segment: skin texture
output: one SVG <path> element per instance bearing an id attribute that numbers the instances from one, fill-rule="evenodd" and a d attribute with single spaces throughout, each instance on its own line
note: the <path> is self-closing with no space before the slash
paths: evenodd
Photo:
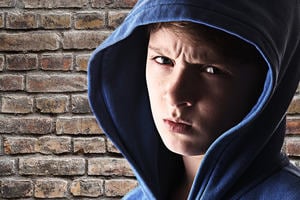
<path id="1" fill-rule="evenodd" d="M 165 145 L 169 150 L 178 154 L 182 155 L 185 168 L 185 174 L 183 179 L 178 185 L 175 195 L 177 199 L 186 198 L 202 158 L 209 147 L 222 133 L 239 123 L 247 114 L 255 104 L 262 90 L 265 77 L 265 66 L 249 63 L 242 59 L 233 57 L 234 52 L 225 55 L 223 50 L 228 47 L 220 48 L 211 40 L 207 40 L 206 35 L 199 33 L 197 37 L 197 41 L 190 39 L 189 35 L 182 33 L 178 34 L 169 28 L 162 27 L 157 30 L 150 32 L 146 69 L 146 78 L 152 113 L 156 127 Z M 227 44 L 231 42 L 224 42 L 223 44 Z"/>

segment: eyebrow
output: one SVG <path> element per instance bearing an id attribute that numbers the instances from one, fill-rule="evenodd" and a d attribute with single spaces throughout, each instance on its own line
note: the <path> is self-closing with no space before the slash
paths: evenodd
<path id="1" fill-rule="evenodd" d="M 163 54 L 165 54 L 162 52 L 164 52 L 169 55 L 170 53 L 170 51 L 169 50 L 164 48 L 160 48 L 154 47 L 150 45 L 148 45 L 148 49 L 150 49 L 158 53 Z"/>

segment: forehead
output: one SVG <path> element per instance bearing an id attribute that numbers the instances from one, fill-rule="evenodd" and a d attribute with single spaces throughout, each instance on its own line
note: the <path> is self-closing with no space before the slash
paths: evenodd
<path id="1" fill-rule="evenodd" d="M 264 61 L 258 52 L 255 47 L 236 37 L 222 31 L 202 25 L 194 23 L 188 22 L 167 22 L 165 23 L 151 24 L 148 28 L 150 36 L 154 33 L 161 29 L 165 29 L 177 36 L 180 40 L 191 43 L 196 48 L 201 44 L 208 46 L 220 55 L 224 56 L 228 61 L 230 60 L 236 62 L 245 62 L 253 64 L 265 65 Z"/>

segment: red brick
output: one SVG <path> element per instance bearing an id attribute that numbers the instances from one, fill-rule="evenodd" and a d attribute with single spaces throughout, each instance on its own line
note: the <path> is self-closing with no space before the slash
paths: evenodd
<path id="1" fill-rule="evenodd" d="M 15 54 L 13 55 L 8 55 L 6 56 L 7 60 L 7 69 L 10 70 L 33 70 L 38 68 L 37 54 Z"/>
<path id="2" fill-rule="evenodd" d="M 99 127 L 94 117 L 89 117 L 85 116 L 83 117 L 59 117 L 56 122 L 56 133 L 59 134 L 69 134 L 76 135 L 80 134 L 82 135 L 93 134 L 91 135 L 99 134 L 103 134 L 103 132 Z"/>
<path id="3" fill-rule="evenodd" d="M 36 146 L 36 151 L 43 154 L 58 154 L 67 153 L 71 152 L 71 138 L 69 137 L 57 137 L 49 136 L 45 136 L 40 138 L 39 138 L 37 143 Z"/>
<path id="4" fill-rule="evenodd" d="M 75 16 L 75 29 L 97 29 L 105 27 L 105 12 L 90 12 L 88 13 L 77 13 Z"/>
<path id="5" fill-rule="evenodd" d="M 0 176 L 14 175 L 15 173 L 15 163 L 16 163 L 15 159 L 8 158 L 2 157 L 0 157 Z"/>
<path id="6" fill-rule="evenodd" d="M 48 29 L 53 29 L 70 28 L 71 26 L 71 14 L 67 13 L 68 14 L 43 14 L 39 17 L 41 17 L 41 22 L 40 26 L 43 28 Z"/>
<path id="7" fill-rule="evenodd" d="M 133 172 L 132 172 L 130 167 L 128 163 L 125 159 L 121 158 L 93 158 L 88 160 L 88 175 L 94 175 L 113 176 L 134 176 Z"/>
<path id="8" fill-rule="evenodd" d="M 109 35 L 109 32 L 99 31 L 74 31 L 72 32 L 65 32 L 63 38 L 63 48 L 66 49 L 92 49 L 96 48 L 99 44 L 103 42 L 105 38 Z M 1 36 L 0 34 L 0 38 L 1 40 Z"/>
<path id="9" fill-rule="evenodd" d="M 29 96 L 15 95 L 5 95 L 0 99 L 2 99 L 1 112 L 4 113 L 22 113 L 20 114 L 31 113 L 33 110 L 33 98 Z"/>
<path id="10" fill-rule="evenodd" d="M 35 117 L 0 117 L 0 133 L 8 133 L 35 134 L 47 134 L 52 132 L 53 128 L 53 119 L 48 117 L 45 117 L 37 116 Z"/>
<path id="11" fill-rule="evenodd" d="M 105 183 L 105 194 L 110 197 L 119 197 L 124 195 L 136 187 L 138 186 L 137 181 L 129 179 L 112 179 L 110 180 L 106 180 Z"/>
<path id="12" fill-rule="evenodd" d="M 73 62 L 72 61 L 73 57 L 72 54 L 43 54 L 41 60 L 41 67 L 43 70 L 58 71 L 56 70 L 63 71 L 67 71 L 71 70 Z"/>
<path id="13" fill-rule="evenodd" d="M 294 97 L 290 105 L 288 110 L 288 114 L 300 114 L 300 96 L 294 96 Z"/>
<path id="14" fill-rule="evenodd" d="M 37 141 L 37 139 L 35 138 L 17 137 L 8 137 L 4 138 L 4 150 L 5 154 L 11 154 L 9 155 L 16 154 L 24 154 L 35 153 L 35 145 Z"/>
<path id="15" fill-rule="evenodd" d="M 0 13 L 0 28 L 3 28 L 4 26 L 4 14 L 2 13 Z"/>
<path id="16" fill-rule="evenodd" d="M 92 0 L 92 7 L 101 8 L 107 7 L 112 8 L 132 8 L 135 4 L 138 1 L 136 0 L 104 0 L 106 1 L 100 0 Z"/>
<path id="17" fill-rule="evenodd" d="M 0 55 L 0 71 L 3 71 L 4 67 L 5 60 L 4 55 Z"/>
<path id="18" fill-rule="evenodd" d="M 13 199 L 14 198 L 22 198 L 31 197 L 33 193 L 33 185 L 31 181 L 31 180 L 18 179 L 14 179 L 10 178 L 11 179 L 4 179 L 0 180 L 0 197 L 5 198 Z"/>
<path id="19" fill-rule="evenodd" d="M 77 179 L 72 182 L 70 190 L 73 196 L 90 197 L 98 197 L 102 195 L 103 195 L 103 180 L 95 179 Z"/>
<path id="20" fill-rule="evenodd" d="M 82 113 L 80 114 L 86 113 L 90 113 L 91 111 L 89 105 L 88 99 L 86 94 L 82 95 L 72 95 L 72 113 Z"/>
<path id="21" fill-rule="evenodd" d="M 86 91 L 87 89 L 87 82 L 86 75 L 78 74 L 67 74 L 63 75 L 61 74 L 57 75 L 37 74 L 32 74 L 27 76 L 27 80 L 26 89 L 29 92 L 67 92 Z"/>
<path id="22" fill-rule="evenodd" d="M 90 54 L 85 54 L 87 55 L 77 55 L 76 58 L 76 62 L 75 60 L 76 64 L 75 67 L 76 71 L 82 71 L 87 72 L 88 61 L 90 57 Z"/>
<path id="23" fill-rule="evenodd" d="M 115 147 L 111 141 L 112 140 L 107 139 L 107 151 L 111 153 L 115 153 L 120 154 L 120 151 Z"/>
<path id="24" fill-rule="evenodd" d="M 80 8 L 84 7 L 88 5 L 88 0 L 53 0 L 49 1 L 43 0 L 22 0 L 23 3 L 25 8 Z"/>
<path id="25" fill-rule="evenodd" d="M 94 137 L 92 138 L 74 138 L 74 153 L 85 153 L 83 154 L 92 153 L 106 153 L 105 140 L 106 139 L 98 137 Z"/>
<path id="26" fill-rule="evenodd" d="M 35 182 L 35 186 L 34 197 L 39 198 L 60 198 L 67 197 L 68 182 L 66 180 L 50 178 L 46 178 L 48 179 L 39 179 Z"/>
<path id="27" fill-rule="evenodd" d="M 0 3 L 0 7 L 4 8 L 8 8 L 15 7 L 16 3 L 16 0 L 1 0 Z"/>
<path id="28" fill-rule="evenodd" d="M 109 27 L 114 29 L 118 27 L 124 20 L 128 13 L 128 11 L 110 11 L 108 14 L 108 25 Z"/>
<path id="29" fill-rule="evenodd" d="M 85 172 L 85 159 L 83 158 L 69 157 L 57 157 L 44 156 L 40 157 L 21 157 L 19 160 L 19 174 L 24 175 L 42 175 L 47 176 L 51 175 L 58 176 L 64 176 L 83 175 Z"/>
<path id="30" fill-rule="evenodd" d="M 24 88 L 24 77 L 21 75 L 1 75 L 0 73 L 0 91 L 10 91 L 23 90 Z"/>
<path id="31" fill-rule="evenodd" d="M 6 27 L 9 29 L 28 29 L 37 28 L 37 18 L 36 14 L 32 13 L 8 13 L 6 17 L 7 18 L 7 22 Z"/>
<path id="32" fill-rule="evenodd" d="M 288 118 L 287 121 L 287 134 L 295 134 L 300 135 L 300 118 Z"/>
<path id="33" fill-rule="evenodd" d="M 66 95 L 53 95 L 49 96 L 45 96 L 37 97 L 36 100 L 36 107 L 39 112 L 44 113 L 65 113 L 68 111 L 69 101 L 69 97 Z"/>
<path id="34" fill-rule="evenodd" d="M 24 33 L 19 33 L 15 34 L 9 33 L 10 34 L 4 33 L 0 33 L 0 41 L 2 41 L 0 47 L 0 51 L 32 51 L 51 50 L 55 50 L 59 49 L 59 39 L 60 41 L 59 35 L 55 33 L 45 32 L 28 32 Z"/>
<path id="35" fill-rule="evenodd" d="M 286 147 L 285 148 L 287 155 L 292 156 L 300 156 L 300 138 L 286 138 L 286 145 L 285 143 Z"/>

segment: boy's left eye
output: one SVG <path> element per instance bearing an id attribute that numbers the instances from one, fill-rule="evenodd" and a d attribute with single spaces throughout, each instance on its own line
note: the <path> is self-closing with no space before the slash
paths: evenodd
<path id="1" fill-rule="evenodd" d="M 209 65 L 207 66 L 203 66 L 203 71 L 208 73 L 211 74 L 220 74 L 223 72 L 221 70 L 216 67 Z"/>

